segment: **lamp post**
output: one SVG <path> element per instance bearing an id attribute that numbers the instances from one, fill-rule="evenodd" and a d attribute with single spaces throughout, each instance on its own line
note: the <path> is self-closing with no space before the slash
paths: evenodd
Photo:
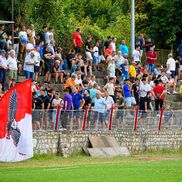
<path id="1" fill-rule="evenodd" d="M 12 15 L 11 13 L 12 17 L 11 18 L 12 22 L 13 22 L 14 22 L 14 4 L 14 0 L 11 0 L 11 9 L 12 13 L 11 11 Z M 12 43 L 14 46 L 14 24 L 15 23 L 12 23 Z"/>
<path id="2" fill-rule="evenodd" d="M 132 54 L 135 48 L 135 0 L 131 0 L 131 54 Z"/>

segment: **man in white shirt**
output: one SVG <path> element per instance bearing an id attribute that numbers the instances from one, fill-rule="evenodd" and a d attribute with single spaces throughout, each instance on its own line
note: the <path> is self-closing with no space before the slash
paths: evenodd
<path id="1" fill-rule="evenodd" d="M 2 91 L 5 91 L 6 75 L 7 67 L 6 53 L 5 50 L 1 50 L 0 53 L 0 81 L 2 84 Z"/>
<path id="2" fill-rule="evenodd" d="M 46 38 L 46 42 L 49 46 L 51 43 L 54 47 L 55 43 L 53 31 L 53 28 L 51 27 L 49 27 L 47 34 L 46 32 L 46 36 L 47 40 Z"/>
<path id="3" fill-rule="evenodd" d="M 33 80 L 34 78 L 34 67 L 36 64 L 36 62 L 34 58 L 35 52 L 33 51 L 29 54 L 31 55 L 27 55 L 25 59 L 24 66 L 24 68 L 23 68 L 25 72 L 25 75 L 26 79 L 32 78 Z"/>
<path id="4" fill-rule="evenodd" d="M 134 49 L 132 56 L 134 62 L 135 60 L 135 63 L 140 63 L 141 61 L 140 47 L 140 45 L 136 46 L 135 51 Z"/>
<path id="5" fill-rule="evenodd" d="M 115 61 L 117 61 L 117 63 L 120 67 L 121 64 L 124 64 L 125 60 L 125 59 L 122 55 L 122 51 L 118 51 L 118 53 L 119 54 L 115 55 L 114 59 L 115 57 Z"/>
<path id="6" fill-rule="evenodd" d="M 28 44 L 26 46 L 26 55 L 30 55 L 31 51 L 35 50 L 35 49 L 33 44 L 34 40 L 30 38 Z"/>
<path id="7" fill-rule="evenodd" d="M 17 77 L 17 70 L 18 70 L 16 57 L 15 56 L 15 52 L 16 51 L 12 50 L 9 52 L 9 56 L 7 60 L 7 65 L 9 70 L 8 77 L 9 78 L 8 85 L 8 89 L 10 89 L 10 88 L 15 86 Z"/>
<path id="8" fill-rule="evenodd" d="M 171 72 L 171 75 L 173 79 L 175 75 L 176 63 L 172 56 L 171 52 L 168 56 L 167 65 L 167 70 Z"/>
<path id="9" fill-rule="evenodd" d="M 139 109 L 144 110 L 146 111 L 147 109 L 147 101 L 148 103 L 147 96 L 148 92 L 151 91 L 151 87 L 150 86 L 147 82 L 145 78 L 143 78 L 141 83 L 140 84 L 140 90 L 139 88 L 140 92 L 140 104 L 141 108 Z"/>

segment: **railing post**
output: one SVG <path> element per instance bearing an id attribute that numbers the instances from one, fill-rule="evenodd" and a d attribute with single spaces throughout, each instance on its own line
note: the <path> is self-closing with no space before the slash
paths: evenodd
<path id="1" fill-rule="evenodd" d="M 85 130 L 86 126 L 87 119 L 89 107 L 87 106 L 85 106 L 84 115 L 82 127 L 82 130 Z"/>
<path id="2" fill-rule="evenodd" d="M 158 131 L 160 131 L 162 123 L 163 112 L 164 110 L 162 107 L 160 110 L 160 117 L 158 127 Z"/>
<path id="3" fill-rule="evenodd" d="M 110 117 L 108 129 L 111 130 L 112 130 L 112 125 L 113 115 L 114 109 L 114 105 L 112 105 L 110 113 Z"/>
<path id="4" fill-rule="evenodd" d="M 58 128 L 58 124 L 60 116 L 60 113 L 61 107 L 62 106 L 58 105 L 56 111 L 56 117 L 55 130 L 59 129 Z"/>
<path id="5" fill-rule="evenodd" d="M 137 127 L 138 120 L 139 108 L 137 105 L 135 111 L 134 125 L 134 131 L 136 131 Z"/>

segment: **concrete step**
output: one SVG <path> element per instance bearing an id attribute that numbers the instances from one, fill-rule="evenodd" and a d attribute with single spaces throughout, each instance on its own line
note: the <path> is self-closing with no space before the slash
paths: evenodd
<path id="1" fill-rule="evenodd" d="M 182 102 L 182 97 L 181 99 L 180 94 L 170 94 L 172 95 L 167 95 L 165 99 L 165 100 L 175 102 Z"/>

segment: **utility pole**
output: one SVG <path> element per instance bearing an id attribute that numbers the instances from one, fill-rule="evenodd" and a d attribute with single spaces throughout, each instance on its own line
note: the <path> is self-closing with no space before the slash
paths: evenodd
<path id="1" fill-rule="evenodd" d="M 11 4 L 12 16 L 11 20 L 14 22 L 14 0 L 11 0 Z M 12 43 L 14 46 L 14 23 L 12 23 Z"/>
<path id="2" fill-rule="evenodd" d="M 132 54 L 135 48 L 135 0 L 131 0 L 131 54 Z"/>

